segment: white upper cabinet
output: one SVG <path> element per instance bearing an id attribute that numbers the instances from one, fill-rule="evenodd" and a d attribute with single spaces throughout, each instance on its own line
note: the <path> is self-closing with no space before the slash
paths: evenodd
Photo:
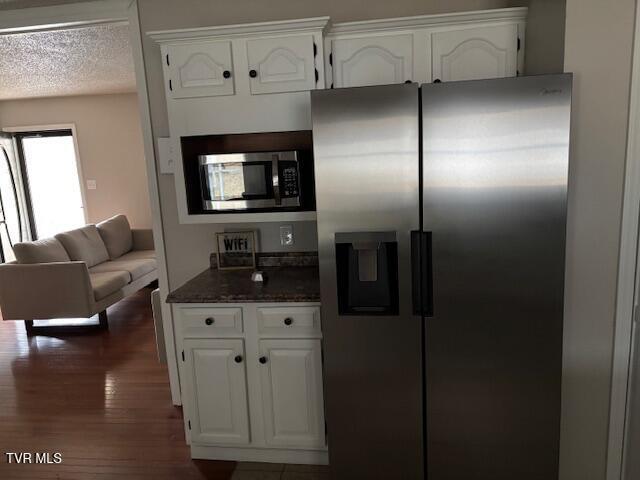
<path id="1" fill-rule="evenodd" d="M 250 87 L 251 94 L 258 94 L 301 91 L 314 89 L 316 84 L 317 72 L 315 65 L 315 57 L 317 53 L 317 48 L 314 44 L 314 39 L 312 35 L 295 36 L 247 40 L 247 55 L 249 67 Z"/>
<path id="2" fill-rule="evenodd" d="M 518 50 L 518 38 L 523 41 L 527 8 L 520 7 L 471 12 L 340 23 L 328 27 L 328 17 L 167 31 L 150 33 L 162 46 L 168 100 L 203 97 L 237 96 L 253 113 L 264 106 L 259 100 L 248 100 L 253 96 L 276 93 L 296 93 L 332 86 L 336 88 L 413 82 L 450 81 L 515 76 L 523 66 L 523 52 Z M 274 116 L 268 115 L 264 123 L 272 123 Z M 198 105 L 188 104 L 190 109 L 197 110 Z M 228 102 L 218 98 L 228 108 Z M 189 128 L 198 124 L 192 120 Z"/>
<path id="3" fill-rule="evenodd" d="M 398 35 L 372 36 L 373 37 L 336 39 L 331 42 L 333 77 L 333 84 L 335 88 L 400 83 L 413 80 L 413 34 L 408 34 Z"/>
<path id="4" fill-rule="evenodd" d="M 518 49 L 518 37 L 523 40 L 527 9 L 521 7 L 471 12 L 341 23 L 333 25 L 327 34 L 325 43 L 327 84 L 336 88 L 412 82 L 428 83 L 437 79 L 443 81 L 496 78 L 516 75 L 523 65 L 523 51 Z"/>
<path id="5" fill-rule="evenodd" d="M 226 95 L 234 95 L 234 75 L 232 63 L 231 42 L 224 41 L 222 42 L 210 42 L 192 43 L 167 46 L 165 54 L 165 69 L 168 82 L 168 93 L 173 98 L 181 98 Z"/>
<path id="6" fill-rule="evenodd" d="M 516 76 L 518 59 L 518 24 L 509 24 L 488 27 L 453 30 L 439 32 L 432 34 L 432 80 L 450 81 L 484 79 Z"/>
<path id="7" fill-rule="evenodd" d="M 245 99 L 257 94 L 309 91 L 316 88 L 324 88 L 323 41 L 324 31 L 328 23 L 328 17 L 305 19 L 163 31 L 149 33 L 161 46 L 168 101 L 194 97 L 216 97 L 233 95 Z M 187 102 L 176 102 L 180 104 L 189 104 L 189 109 L 195 107 Z"/>
<path id="8" fill-rule="evenodd" d="M 317 340 L 284 339 L 286 340 L 260 340 L 261 379 L 265 425 L 265 437 L 267 445 L 275 447 L 304 448 L 317 448 L 325 445 L 322 385 L 321 342 Z"/>

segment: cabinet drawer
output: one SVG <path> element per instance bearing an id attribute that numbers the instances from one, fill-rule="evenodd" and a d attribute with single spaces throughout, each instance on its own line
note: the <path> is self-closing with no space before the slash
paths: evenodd
<path id="1" fill-rule="evenodd" d="M 236 336 L 242 334 L 243 330 L 242 312 L 242 308 L 202 308 L 195 307 L 181 309 L 182 326 L 183 336 L 189 337 Z"/>
<path id="2" fill-rule="evenodd" d="M 264 307 L 257 309 L 258 325 L 259 334 L 262 336 L 299 337 L 321 337 L 320 316 L 320 307 Z"/>

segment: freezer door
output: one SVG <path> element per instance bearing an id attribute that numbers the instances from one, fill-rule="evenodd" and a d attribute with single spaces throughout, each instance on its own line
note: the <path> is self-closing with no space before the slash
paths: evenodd
<path id="1" fill-rule="evenodd" d="M 311 91 L 312 107 L 324 353 L 324 373 L 330 466 L 333 479 L 422 479 L 422 402 L 421 317 L 413 314 L 411 299 L 411 231 L 419 229 L 419 99 L 416 84 Z"/>
<path id="2" fill-rule="evenodd" d="M 429 480 L 532 480 L 557 478 L 560 419 L 561 357 L 566 209 L 571 86 L 571 74 L 423 85 L 422 90 L 423 144 L 423 229 L 431 234 L 433 303 L 431 316 L 426 319 L 427 451 Z"/>

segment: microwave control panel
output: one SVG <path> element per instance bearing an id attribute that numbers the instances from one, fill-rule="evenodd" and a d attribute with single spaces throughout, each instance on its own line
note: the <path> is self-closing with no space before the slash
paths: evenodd
<path id="1" fill-rule="evenodd" d="M 280 178 L 281 183 L 280 188 L 281 195 L 284 197 L 295 197 L 299 195 L 298 169 L 296 162 L 280 162 L 281 169 Z"/>

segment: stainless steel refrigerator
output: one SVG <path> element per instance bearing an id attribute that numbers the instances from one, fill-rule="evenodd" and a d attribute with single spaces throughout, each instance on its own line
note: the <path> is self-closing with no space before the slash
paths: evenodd
<path id="1" fill-rule="evenodd" d="M 571 86 L 570 74 L 422 85 L 399 85 L 312 91 L 312 109 L 317 205 L 327 425 L 331 475 L 336 479 L 535 480 L 558 478 L 558 466 L 564 262 Z"/>

